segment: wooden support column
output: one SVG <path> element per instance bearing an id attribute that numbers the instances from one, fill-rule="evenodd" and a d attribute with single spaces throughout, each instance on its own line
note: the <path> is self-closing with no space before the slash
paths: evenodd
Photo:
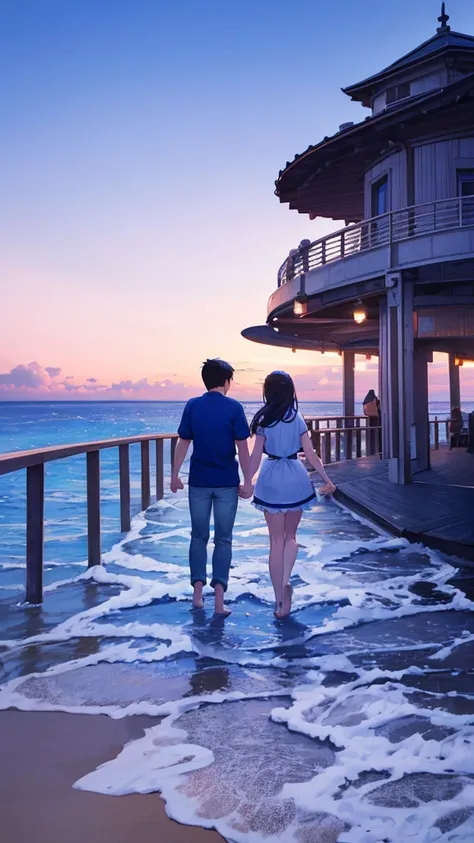
<path id="1" fill-rule="evenodd" d="M 344 351 L 343 354 L 343 413 L 345 417 L 345 428 L 352 428 L 354 420 L 347 417 L 353 417 L 355 413 L 355 353 Z M 346 430 L 344 437 L 344 459 L 352 459 L 352 432 Z"/>
<path id="2" fill-rule="evenodd" d="M 386 391 L 388 395 L 388 438 L 389 478 L 391 482 L 403 484 L 409 483 L 411 479 L 411 461 L 416 459 L 416 439 L 414 419 L 414 337 L 413 314 L 413 281 L 408 278 L 403 278 L 400 273 L 396 284 L 393 275 L 390 276 L 390 286 L 387 290 L 387 299 L 388 309 L 386 350 L 387 354 Z"/>
<path id="3" fill-rule="evenodd" d="M 450 403 L 451 411 L 455 408 L 460 408 L 461 404 L 460 383 L 460 376 L 459 367 L 455 365 L 455 354 L 449 353 L 448 357 L 449 359 L 448 366 L 449 364 L 449 377 Z"/>
<path id="4" fill-rule="evenodd" d="M 144 512 L 149 507 L 150 503 L 150 456 L 149 441 L 141 441 L 141 507 Z"/>
<path id="5" fill-rule="evenodd" d="M 414 418 L 416 442 L 416 458 L 412 467 L 413 473 L 426 470 L 430 467 L 430 441 L 429 416 L 428 371 L 428 363 L 432 361 L 432 352 L 419 347 L 415 347 L 414 354 L 414 382 L 416 386 L 414 390 Z"/>
<path id="6" fill-rule="evenodd" d="M 121 532 L 128 532 L 131 526 L 130 515 L 130 472 L 129 449 L 129 445 L 125 444 L 119 446 L 119 460 L 120 482 L 120 505 L 121 527 Z"/>
<path id="7" fill-rule="evenodd" d="M 91 567 L 101 564 L 100 510 L 100 460 L 99 451 L 92 451 L 87 453 L 87 507 L 88 529 L 88 566 Z"/>
<path id="8" fill-rule="evenodd" d="M 26 564 L 26 602 L 33 604 L 40 604 L 43 599 L 43 563 L 44 541 L 44 464 L 27 467 L 27 541 Z"/>
<path id="9" fill-rule="evenodd" d="M 382 447 L 382 459 L 390 459 L 390 426 L 389 397 L 389 356 L 388 339 L 389 335 L 388 324 L 389 312 L 386 298 L 381 298 L 379 305 L 379 393 L 381 405 Z"/>

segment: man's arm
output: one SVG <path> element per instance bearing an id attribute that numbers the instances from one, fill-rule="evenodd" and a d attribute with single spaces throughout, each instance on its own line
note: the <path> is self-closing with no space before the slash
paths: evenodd
<path id="1" fill-rule="evenodd" d="M 179 473 L 187 453 L 191 441 L 193 437 L 191 413 L 191 401 L 185 405 L 178 431 L 179 438 L 176 446 L 172 470 L 172 475 L 170 485 L 170 490 L 174 493 L 179 489 L 184 489 L 183 484 L 179 477 Z"/>
<path id="2" fill-rule="evenodd" d="M 236 444 L 240 466 L 243 474 L 244 480 L 244 485 L 250 483 L 251 479 L 249 472 L 249 459 L 248 439 L 236 441 Z"/>
<path id="3" fill-rule="evenodd" d="M 191 440 L 186 440 L 179 437 L 175 450 L 170 488 L 173 493 L 176 493 L 178 489 L 183 489 L 184 485 L 179 477 L 179 473 L 188 451 Z"/>

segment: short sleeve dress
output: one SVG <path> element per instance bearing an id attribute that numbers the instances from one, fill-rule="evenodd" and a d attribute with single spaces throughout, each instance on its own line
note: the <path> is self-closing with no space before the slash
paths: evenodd
<path id="1" fill-rule="evenodd" d="M 307 471 L 296 454 L 301 448 L 301 435 L 307 431 L 307 424 L 299 411 L 292 420 L 279 422 L 267 428 L 258 427 L 256 433 L 265 438 L 264 453 L 268 456 L 264 460 L 256 483 L 253 504 L 260 511 L 283 512 L 309 509 L 316 495 Z"/>

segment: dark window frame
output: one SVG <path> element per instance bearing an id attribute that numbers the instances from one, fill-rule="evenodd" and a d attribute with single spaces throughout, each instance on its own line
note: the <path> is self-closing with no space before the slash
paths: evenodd
<path id="1" fill-rule="evenodd" d="M 459 197 L 468 196 L 474 196 L 474 168 L 467 168 L 463 169 L 459 168 L 457 171 L 457 194 Z M 463 193 L 463 185 L 470 185 L 471 183 L 473 186 L 473 193 Z"/>
<path id="2" fill-rule="evenodd" d="M 404 82 L 393 86 L 387 89 L 386 94 L 386 105 L 391 105 L 398 102 L 411 96 L 411 82 Z"/>
<path id="3" fill-rule="evenodd" d="M 388 172 L 373 182 L 371 186 L 371 216 L 374 217 L 380 216 L 389 212 L 390 208 L 389 195 L 389 178 Z M 383 187 L 384 191 L 384 200 L 385 208 L 380 214 L 378 205 L 380 192 Z"/>

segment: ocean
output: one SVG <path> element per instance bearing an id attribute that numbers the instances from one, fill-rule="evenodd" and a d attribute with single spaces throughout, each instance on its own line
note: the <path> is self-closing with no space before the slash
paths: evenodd
<path id="1" fill-rule="evenodd" d="M 456 559 L 382 534 L 332 501 L 319 501 L 303 519 L 298 536 L 300 548 L 293 576 L 294 612 L 285 623 L 273 618 L 266 526 L 249 501 L 240 504 L 235 527 L 233 565 L 227 599 L 233 614 L 227 619 L 213 617 L 209 590 L 204 611 L 191 610 L 187 557 L 190 526 L 185 492 L 165 499 L 140 513 L 139 447 L 131 449 L 133 521 L 129 535 L 119 533 L 118 456 L 113 449 L 101 455 L 103 566 L 87 571 L 85 457 L 76 457 L 46 466 L 45 591 L 43 606 L 25 606 L 25 478 L 22 472 L 0 478 L 0 708 L 104 714 L 116 718 L 148 713 L 157 723 L 109 762 L 88 772 L 75 787 L 113 795 L 161 790 L 169 815 L 180 821 L 215 828 L 231 843 L 397 843 L 474 840 L 474 699 L 473 686 L 474 624 L 472 579 Z M 8 403 L 0 404 L 0 452 L 64 443 L 176 430 L 183 406 L 179 403 Z M 301 405 L 304 414 L 337 416 L 343 411 L 339 403 Z M 448 417 L 448 404 L 431 404 L 430 416 Z M 246 413 L 252 416 L 256 405 L 246 404 Z"/>

